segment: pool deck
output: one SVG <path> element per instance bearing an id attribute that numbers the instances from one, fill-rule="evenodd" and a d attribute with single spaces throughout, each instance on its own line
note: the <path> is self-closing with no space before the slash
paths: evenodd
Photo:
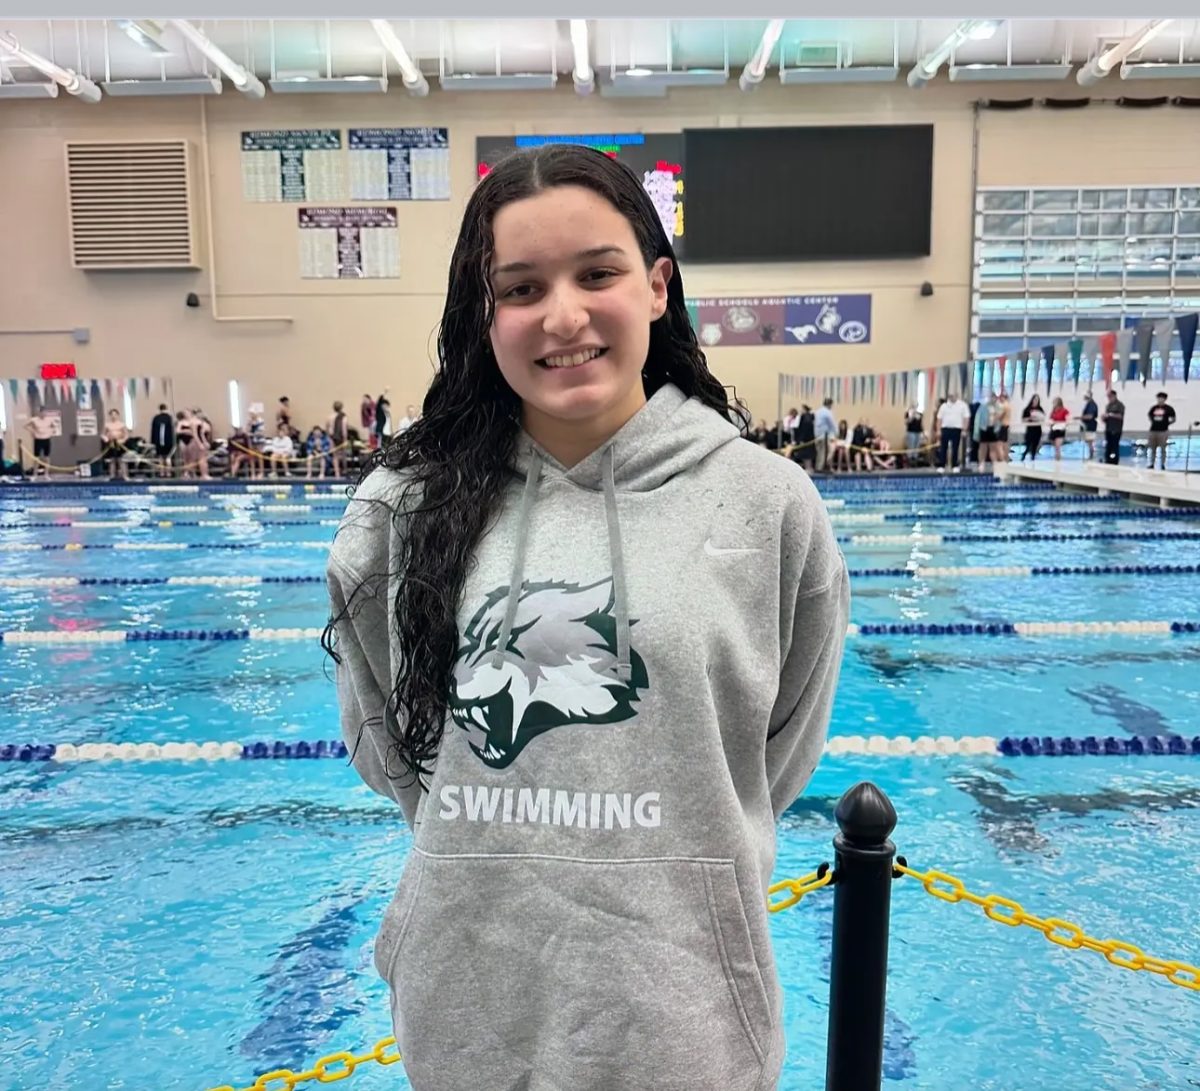
<path id="1" fill-rule="evenodd" d="M 1011 463 L 998 467 L 996 477 L 1003 483 L 1018 483 L 1022 481 L 1050 482 L 1061 488 L 1091 490 L 1102 496 L 1115 494 L 1127 496 L 1131 500 L 1156 501 L 1160 507 L 1170 507 L 1180 504 L 1200 504 L 1200 471 L 1188 474 L 1176 471 L 1153 470 L 1094 462 L 1063 462 L 1036 466 Z"/>

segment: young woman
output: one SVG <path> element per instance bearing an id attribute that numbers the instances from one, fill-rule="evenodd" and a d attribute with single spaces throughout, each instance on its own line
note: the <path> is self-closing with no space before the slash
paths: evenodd
<path id="1" fill-rule="evenodd" d="M 1061 397 L 1055 397 L 1050 414 L 1050 429 L 1049 436 L 1055 452 L 1055 461 L 1062 461 L 1062 447 L 1065 440 L 1070 413 L 1065 407 Z"/>
<path id="2" fill-rule="evenodd" d="M 1046 414 L 1041 404 L 1039 395 L 1033 394 L 1022 414 L 1022 422 L 1025 426 L 1025 445 L 1021 459 L 1022 463 L 1027 457 L 1032 461 L 1036 461 L 1036 455 L 1041 443 Z"/>
<path id="3" fill-rule="evenodd" d="M 553 144 L 503 160 L 478 185 L 469 201 L 451 263 L 435 373 L 419 420 L 371 458 L 336 536 L 327 567 L 333 615 L 325 640 L 336 661 L 343 730 L 362 779 L 397 802 L 415 837 L 375 947 L 376 967 L 389 983 L 396 1036 L 412 1085 L 424 1091 L 527 1087 L 772 1091 L 784 1053 L 781 994 L 771 953 L 765 897 L 774 861 L 774 823 L 807 783 L 822 751 L 847 623 L 848 577 L 820 498 L 801 467 L 739 440 L 749 417 L 708 370 L 690 325 L 678 266 L 654 206 L 629 168 L 595 150 Z"/>

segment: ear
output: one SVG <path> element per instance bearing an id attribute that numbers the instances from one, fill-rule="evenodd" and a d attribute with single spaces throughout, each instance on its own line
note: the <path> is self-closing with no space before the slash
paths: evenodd
<path id="1" fill-rule="evenodd" d="M 674 274 L 674 265 L 670 258 L 663 257 L 656 260 L 649 272 L 649 281 L 651 293 L 651 321 L 657 320 L 662 317 L 667 308 L 668 294 L 668 285 Z"/>

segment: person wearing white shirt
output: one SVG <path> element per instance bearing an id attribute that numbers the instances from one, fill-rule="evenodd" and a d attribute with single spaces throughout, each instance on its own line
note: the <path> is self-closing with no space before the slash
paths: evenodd
<path id="1" fill-rule="evenodd" d="M 277 436 L 269 438 L 264 447 L 264 453 L 268 455 L 272 474 L 279 476 L 288 476 L 289 470 L 289 460 L 294 456 L 295 450 L 294 443 L 286 425 L 281 422 L 277 428 Z"/>
<path id="2" fill-rule="evenodd" d="M 950 393 L 948 400 L 938 409 L 937 418 L 940 427 L 939 466 L 942 471 L 951 466 L 954 472 L 960 472 L 960 445 L 963 433 L 970 421 L 970 407 L 954 393 Z"/>

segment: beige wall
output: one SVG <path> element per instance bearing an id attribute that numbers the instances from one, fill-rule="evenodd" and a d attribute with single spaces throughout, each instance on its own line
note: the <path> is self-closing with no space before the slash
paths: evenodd
<path id="1" fill-rule="evenodd" d="M 474 174 L 476 134 L 616 130 L 671 131 L 690 126 L 927 121 L 935 124 L 933 254 L 927 259 L 892 262 L 683 267 L 689 296 L 866 291 L 874 296 L 872 343 L 864 346 L 713 349 L 709 361 L 722 382 L 735 384 L 756 417 L 775 418 L 777 373 L 837 374 L 926 366 L 960 359 L 966 351 L 970 290 L 973 109 L 978 90 L 941 83 L 917 94 L 900 85 L 884 88 L 763 88 L 749 96 L 732 89 L 675 92 L 669 99 L 578 99 L 567 86 L 556 94 L 405 96 L 275 96 L 253 103 L 231 91 L 206 102 L 218 307 L 225 316 L 289 315 L 292 323 L 214 322 L 208 295 L 209 255 L 199 273 L 83 273 L 70 267 L 62 145 L 69 139 L 187 138 L 199 153 L 203 142 L 200 100 L 123 99 L 89 107 L 70 100 L 5 103 L 0 113 L 0 234 L 7 259 L 0 267 L 0 376 L 30 378 L 41 360 L 75 359 L 82 377 L 172 375 L 176 405 L 203 405 L 220 429 L 228 423 L 227 381 L 242 383 L 242 405 L 288 393 L 303 425 L 324 417 L 333 398 L 345 399 L 353 417 L 361 394 L 391 387 L 393 406 L 419 402 L 428 380 L 449 252 Z M 299 279 L 295 204 L 254 204 L 242 200 L 238 140 L 242 128 L 444 124 L 450 129 L 454 192 L 451 202 L 399 202 L 402 275 L 398 280 L 343 283 Z M 1105 112 L 985 114 L 979 163 L 984 183 L 1074 180 L 1152 181 L 1164 176 L 1200 178 L 1200 145 L 1186 136 L 1190 114 L 1182 110 Z M 16 330 L 64 329 L 90 327 L 91 343 L 78 347 L 64 334 L 13 334 Z M 1108 127 L 1121 134 L 1144 133 L 1132 155 Z M 183 306 L 189 290 L 202 295 L 200 310 Z M 925 279 L 936 285 L 932 299 L 917 295 Z M 147 409 L 139 402 L 138 425 L 146 427 Z"/>
<path id="2" fill-rule="evenodd" d="M 981 111 L 980 119 L 979 185 L 984 186 L 1127 186 L 1200 184 L 1200 110 L 1178 108 L 1135 109 L 1106 104 L 1079 110 Z M 1136 97 L 1195 93 L 1186 89 L 1144 87 Z"/>

